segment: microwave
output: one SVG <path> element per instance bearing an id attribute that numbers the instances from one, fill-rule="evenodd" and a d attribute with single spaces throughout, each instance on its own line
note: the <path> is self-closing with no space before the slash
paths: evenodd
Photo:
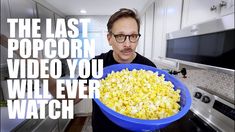
<path id="1" fill-rule="evenodd" d="M 234 73 L 235 66 L 234 59 L 235 54 L 234 31 L 235 33 L 234 24 L 234 14 L 230 14 L 221 18 L 203 23 L 193 25 L 185 28 L 181 30 L 170 33 L 167 34 L 166 59 L 179 61 L 177 62 L 181 63 L 186 64 L 202 68 L 218 70 L 227 73 Z"/>

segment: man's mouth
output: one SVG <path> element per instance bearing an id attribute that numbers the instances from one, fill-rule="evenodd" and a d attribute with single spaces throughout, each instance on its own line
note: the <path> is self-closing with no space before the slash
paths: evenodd
<path id="1" fill-rule="evenodd" d="M 129 54 L 133 52 L 133 50 L 131 49 L 125 49 L 121 51 L 123 54 Z"/>

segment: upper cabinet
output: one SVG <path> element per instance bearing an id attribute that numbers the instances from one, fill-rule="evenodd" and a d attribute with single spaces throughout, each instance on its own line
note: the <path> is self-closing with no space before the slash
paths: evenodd
<path id="1" fill-rule="evenodd" d="M 173 0 L 175 1 L 169 0 L 157 0 L 151 4 L 146 10 L 142 17 L 141 16 L 142 22 L 141 28 L 140 30 L 142 35 L 138 47 L 138 52 L 142 54 L 146 57 L 150 59 L 165 57 L 166 41 L 166 33 L 172 32 L 180 29 L 181 25 L 181 18 L 182 4 L 182 0 Z"/>
<path id="2" fill-rule="evenodd" d="M 154 23 L 154 32 L 153 47 L 154 51 L 152 52 L 153 54 L 153 59 L 165 58 L 166 46 L 166 34 L 173 31 L 180 30 L 181 24 L 181 18 L 182 4 L 182 0 L 173 0 L 175 1 L 169 0 L 156 0 L 155 4 Z"/>
<path id="3" fill-rule="evenodd" d="M 144 56 L 150 59 L 152 58 L 152 51 L 153 37 L 154 21 L 154 4 L 150 5 L 145 14 L 145 29 L 144 33 L 145 37 L 144 42 L 145 43 L 144 48 Z"/>
<path id="4" fill-rule="evenodd" d="M 7 18 L 10 18 L 10 11 L 9 4 L 8 0 L 1 0 L 1 35 L 6 35 L 4 36 L 9 37 L 10 32 L 9 31 L 9 24 L 7 24 Z"/>
<path id="5" fill-rule="evenodd" d="M 36 8 L 36 3 L 31 0 L 1 0 L 1 34 L 3 34 L 8 37 L 9 37 L 9 30 L 10 32 L 9 24 L 7 22 L 7 18 L 35 18 L 37 17 Z M 16 27 L 17 32 L 18 31 L 18 27 Z"/>
<path id="6" fill-rule="evenodd" d="M 46 19 L 51 19 L 51 24 L 50 22 L 51 27 L 50 27 L 52 31 L 50 32 L 54 33 L 55 27 L 55 21 L 54 12 L 53 12 L 47 8 L 42 5 L 37 3 L 38 15 L 38 16 L 41 20 L 41 27 L 40 25 L 41 29 L 42 39 L 45 40 L 47 39 L 46 34 Z"/>
<path id="7" fill-rule="evenodd" d="M 55 29 L 55 21 L 54 12 L 53 12 L 44 6 L 38 3 L 36 4 L 37 6 L 38 16 L 41 20 L 40 26 L 41 38 L 41 39 L 45 41 L 47 38 L 46 34 L 47 30 L 47 28 L 52 30 L 49 31 L 52 33 L 54 33 Z M 50 25 L 46 25 L 46 19 L 51 19 L 50 28 L 49 27 L 45 27 Z M 46 56 L 43 54 L 44 52 L 41 54 L 41 58 L 43 58 Z"/>
<path id="8" fill-rule="evenodd" d="M 222 0 L 224 1 L 220 1 L 219 5 L 216 6 L 219 6 L 221 9 L 221 13 L 220 11 L 221 16 L 227 15 L 233 13 L 234 13 L 234 0 Z"/>
<path id="9" fill-rule="evenodd" d="M 186 27 L 191 25 L 204 22 L 210 20 L 222 17 L 222 16 L 234 13 L 234 0 L 184 0 L 183 8 L 182 27 Z"/>
<path id="10" fill-rule="evenodd" d="M 155 8 L 154 1 L 147 6 L 147 7 L 145 11 L 141 16 L 141 20 L 140 33 L 141 35 L 137 49 L 138 53 L 139 53 L 150 59 L 152 59 L 153 51 L 153 47 L 154 29 L 154 14 Z"/>
<path id="11" fill-rule="evenodd" d="M 37 17 L 36 12 L 36 5 L 34 1 L 30 0 L 9 0 L 10 7 L 11 13 L 11 17 L 14 18 L 35 18 Z"/>

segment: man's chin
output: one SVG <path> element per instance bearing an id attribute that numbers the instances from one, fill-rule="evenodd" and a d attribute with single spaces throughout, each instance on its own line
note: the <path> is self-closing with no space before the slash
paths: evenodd
<path id="1" fill-rule="evenodd" d="M 121 57 L 121 58 L 123 61 L 127 61 L 131 60 L 132 56 L 132 54 L 127 54 L 129 55 L 123 54 Z"/>

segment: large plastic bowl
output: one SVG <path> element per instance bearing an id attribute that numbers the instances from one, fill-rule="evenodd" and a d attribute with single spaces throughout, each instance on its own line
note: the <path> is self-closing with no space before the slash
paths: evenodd
<path id="1" fill-rule="evenodd" d="M 179 81 L 173 76 L 162 70 L 149 66 L 138 64 L 115 64 L 117 65 L 112 65 L 105 68 L 104 67 L 104 71 L 103 78 L 104 78 L 110 73 L 113 71 L 120 71 L 123 69 L 128 68 L 130 71 L 134 69 L 138 70 L 142 69 L 146 70 L 150 70 L 154 72 L 158 72 L 160 74 L 158 75 L 164 74 L 165 76 L 165 80 L 170 81 L 174 84 L 174 89 L 180 89 L 180 104 L 181 108 L 179 112 L 176 114 L 172 116 L 166 118 L 155 120 L 147 120 L 134 118 L 126 116 L 122 114 L 116 112 L 105 105 L 98 99 L 94 99 L 94 100 L 98 105 L 99 106 L 106 117 L 119 126 L 132 131 L 151 131 L 160 129 L 165 127 L 184 116 L 188 111 L 190 109 L 191 103 L 191 97 L 189 91 L 186 86 Z"/>

